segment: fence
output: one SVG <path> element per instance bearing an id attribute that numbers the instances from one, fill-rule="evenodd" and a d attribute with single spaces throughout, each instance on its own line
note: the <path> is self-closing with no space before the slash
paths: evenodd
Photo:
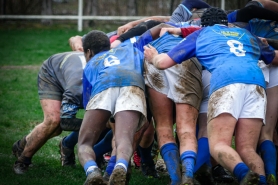
<path id="1" fill-rule="evenodd" d="M 0 15 L 0 19 L 51 19 L 70 20 L 77 20 L 77 27 L 78 31 L 82 31 L 83 29 L 83 20 L 125 20 L 123 21 L 131 20 L 135 20 L 147 17 L 145 16 L 83 16 L 83 0 L 78 0 L 78 15 L 69 15 L 71 16 L 65 15 Z M 221 0 L 221 8 L 224 9 L 225 5 L 225 0 Z"/>

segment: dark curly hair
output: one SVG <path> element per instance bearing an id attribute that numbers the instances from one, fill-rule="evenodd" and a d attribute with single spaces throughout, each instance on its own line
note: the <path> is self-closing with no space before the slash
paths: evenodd
<path id="1" fill-rule="evenodd" d="M 83 43 L 83 49 L 86 54 L 88 50 L 88 49 L 92 51 L 95 55 L 96 54 L 102 51 L 106 51 L 110 49 L 110 41 L 108 37 L 104 32 L 96 30 L 92 30 L 82 39 Z"/>
<path id="2" fill-rule="evenodd" d="M 224 10 L 223 10 L 219 8 L 214 7 L 207 9 L 203 14 L 201 18 L 201 25 L 204 27 L 209 26 L 213 26 L 215 24 L 221 24 L 228 25 L 228 22 L 227 15 Z"/>

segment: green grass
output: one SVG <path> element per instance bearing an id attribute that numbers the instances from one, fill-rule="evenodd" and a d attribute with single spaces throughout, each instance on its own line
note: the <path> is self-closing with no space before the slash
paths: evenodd
<path id="1" fill-rule="evenodd" d="M 67 168 L 61 167 L 59 157 L 58 148 L 58 144 L 62 137 L 69 134 L 69 132 L 63 132 L 60 136 L 50 139 L 34 156 L 32 161 L 34 166 L 30 168 L 26 174 L 22 175 L 15 175 L 12 169 L 13 165 L 16 159 L 12 154 L 11 148 L 13 143 L 17 140 L 28 134 L 36 125 L 43 121 L 43 114 L 40 105 L 37 92 L 37 75 L 39 68 L 43 61 L 53 54 L 70 50 L 67 41 L 69 37 L 77 34 L 81 35 L 86 32 L 80 33 L 73 29 L 49 28 L 18 29 L 12 28 L 0 27 L 0 38 L 1 42 L 0 55 L 0 119 L 0 128 L 1 132 L 0 137 L 0 185 L 33 185 L 37 184 L 44 185 L 53 184 L 57 185 L 68 184 L 83 184 L 85 180 L 85 174 L 77 159 L 77 168 Z M 134 170 L 130 184 L 132 185 L 157 184 L 168 184 L 168 177 L 166 176 L 159 180 L 153 179 L 146 179 L 138 170 Z M 23 68 L 27 65 L 31 65 L 36 67 Z M 82 116 L 84 112 L 80 111 L 79 116 Z"/>

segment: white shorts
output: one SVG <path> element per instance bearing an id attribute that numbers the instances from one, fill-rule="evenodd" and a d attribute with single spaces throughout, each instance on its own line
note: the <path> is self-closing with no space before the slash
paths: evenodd
<path id="1" fill-rule="evenodd" d="M 121 111 L 131 110 L 141 112 L 144 118 L 141 118 L 141 120 L 138 127 L 139 128 L 143 125 L 145 120 L 147 116 L 146 107 L 146 100 L 144 91 L 140 88 L 135 86 L 127 86 L 125 87 L 117 87 L 109 88 L 97 94 L 92 98 L 90 100 L 87 105 L 86 110 L 101 109 L 105 110 L 110 111 L 113 116 L 117 113 Z"/>
<path id="2" fill-rule="evenodd" d="M 208 123 L 214 118 L 223 113 L 229 113 L 238 120 L 240 118 L 257 118 L 262 119 L 265 125 L 266 102 L 267 102 L 265 90 L 261 86 L 250 84 L 234 83 L 236 84 L 231 84 L 219 89 L 212 93 L 209 100 L 208 111 Z"/>
<path id="3" fill-rule="evenodd" d="M 269 72 L 269 83 L 268 83 L 266 88 L 269 89 L 267 88 L 271 88 L 277 86 L 278 86 L 278 66 L 277 66 L 270 64 L 269 66 L 268 64 Z"/>
<path id="4" fill-rule="evenodd" d="M 171 67 L 165 70 L 160 70 L 155 67 L 151 64 L 149 64 L 146 60 L 144 65 L 145 71 L 145 84 L 156 91 L 165 95 L 176 103 L 185 103 L 190 105 L 199 110 L 200 105 L 202 97 L 201 66 L 199 62 L 189 61 L 189 60 L 179 64 Z"/>
<path id="5" fill-rule="evenodd" d="M 210 86 L 211 73 L 210 72 L 206 70 L 202 70 L 202 81 L 203 91 L 203 95 L 200 108 L 199 113 L 207 113 L 208 109 L 209 94 Z"/>
<path id="6" fill-rule="evenodd" d="M 269 66 L 264 63 L 264 61 L 260 60 L 258 61 L 258 65 L 261 69 L 263 73 L 265 80 L 266 84 L 270 83 L 269 82 Z"/>

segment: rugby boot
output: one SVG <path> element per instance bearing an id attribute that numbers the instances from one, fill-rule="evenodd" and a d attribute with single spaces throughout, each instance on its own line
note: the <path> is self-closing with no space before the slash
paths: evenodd
<path id="1" fill-rule="evenodd" d="M 270 175 L 267 175 L 266 179 L 267 177 L 267 185 L 277 185 L 277 181 L 275 176 L 272 174 L 268 174 Z"/>
<path id="2" fill-rule="evenodd" d="M 213 167 L 212 170 L 212 175 L 215 182 L 225 182 L 227 183 L 235 181 L 235 178 L 230 174 L 220 165 L 217 165 Z"/>
<path id="3" fill-rule="evenodd" d="M 194 178 L 198 181 L 200 185 L 215 185 L 215 183 L 212 176 L 212 172 L 211 167 L 206 164 L 203 165 L 198 169 L 194 175 Z M 195 185 L 195 182 L 194 183 Z"/>
<path id="4" fill-rule="evenodd" d="M 59 149 L 61 164 L 63 166 L 70 166 L 74 167 L 75 165 L 75 157 L 74 150 L 68 148 L 63 146 L 62 142 L 65 138 L 65 137 L 60 141 L 59 145 Z"/>
<path id="5" fill-rule="evenodd" d="M 103 175 L 103 179 L 108 183 L 110 176 L 106 171 L 105 171 Z"/>
<path id="6" fill-rule="evenodd" d="M 84 185 L 107 185 L 107 181 L 104 180 L 102 176 L 101 171 L 99 168 L 95 168 L 90 172 L 88 173 L 90 174 L 88 174 L 85 182 Z"/>
<path id="7" fill-rule="evenodd" d="M 126 177 L 127 173 L 123 167 L 121 166 L 116 166 L 113 171 L 110 177 L 108 184 L 111 185 L 124 185 L 128 184 Z"/>
<path id="8" fill-rule="evenodd" d="M 181 185 L 194 185 L 194 181 L 193 178 L 187 177 L 184 173 L 182 176 L 182 181 Z"/>
<path id="9" fill-rule="evenodd" d="M 155 168 L 155 164 L 153 162 L 151 163 L 141 163 L 141 170 L 144 176 L 146 176 L 148 178 L 159 178 L 159 175 Z"/>
<path id="10" fill-rule="evenodd" d="M 251 171 L 249 171 L 246 176 L 242 179 L 239 185 L 258 185 L 260 180 L 259 174 L 255 173 Z"/>
<path id="11" fill-rule="evenodd" d="M 28 169 L 28 168 L 31 163 L 28 164 L 18 160 L 14 163 L 13 169 L 15 173 L 21 175 L 25 173 Z"/>
<path id="12" fill-rule="evenodd" d="M 23 139 L 17 141 L 13 144 L 12 149 L 13 154 L 16 158 L 20 157 L 25 147 L 26 143 L 26 136 L 24 136 Z"/>

